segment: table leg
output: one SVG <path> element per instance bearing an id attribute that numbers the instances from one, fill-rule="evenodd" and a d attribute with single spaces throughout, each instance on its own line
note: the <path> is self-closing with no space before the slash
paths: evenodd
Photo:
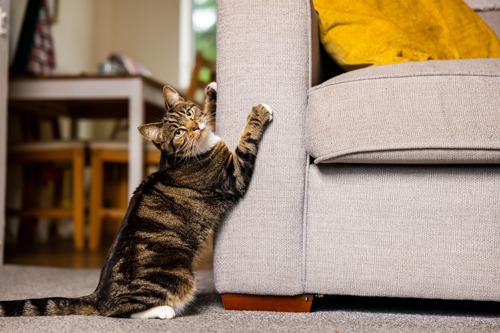
<path id="1" fill-rule="evenodd" d="M 143 153 L 143 139 L 138 130 L 138 127 L 144 123 L 145 115 L 145 107 L 143 99 L 143 93 L 141 81 L 139 81 L 137 89 L 135 89 L 129 100 L 129 127 L 128 131 L 129 137 L 129 162 L 128 166 L 129 170 L 128 177 L 128 193 L 130 198 L 136 188 L 140 183 L 143 177 L 144 154 Z"/>

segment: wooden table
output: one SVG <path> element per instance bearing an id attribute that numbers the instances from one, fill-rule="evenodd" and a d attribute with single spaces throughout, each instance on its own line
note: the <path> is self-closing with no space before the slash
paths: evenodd
<path id="1" fill-rule="evenodd" d="M 141 124 L 145 123 L 147 113 L 153 119 L 160 119 L 164 111 L 164 101 L 162 91 L 163 84 L 153 79 L 141 76 L 129 76 L 66 75 L 62 76 L 40 77 L 14 77 L 9 80 L 9 109 L 26 110 L 46 116 L 68 116 L 74 118 L 128 118 L 129 161 L 128 172 L 128 193 L 130 197 L 143 178 L 143 147 L 144 140 L 137 129 Z"/>

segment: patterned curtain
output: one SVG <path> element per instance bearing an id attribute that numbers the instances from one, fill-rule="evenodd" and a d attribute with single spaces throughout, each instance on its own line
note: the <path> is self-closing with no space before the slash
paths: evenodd
<path id="1" fill-rule="evenodd" d="M 54 71 L 56 66 L 54 52 L 54 45 L 51 28 L 51 22 L 49 12 L 48 0 L 29 0 L 26 8 L 21 31 L 14 59 L 11 68 L 11 72 L 18 74 L 51 75 Z"/>
<path id="2" fill-rule="evenodd" d="M 51 75 L 55 68 L 54 44 L 51 29 L 51 24 L 47 0 L 43 0 L 42 5 L 40 9 L 32 46 L 31 51 L 31 56 L 28 65 L 28 71 L 37 75 Z"/>

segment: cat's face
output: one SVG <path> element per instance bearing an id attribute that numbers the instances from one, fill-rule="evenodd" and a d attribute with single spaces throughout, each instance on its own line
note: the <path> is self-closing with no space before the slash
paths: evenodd
<path id="1" fill-rule="evenodd" d="M 167 86 L 163 89 L 167 110 L 161 122 L 142 125 L 139 129 L 142 135 L 147 139 L 151 141 L 161 150 L 171 156 L 176 156 L 180 158 L 195 156 L 203 153 L 211 148 L 213 134 L 207 124 L 210 122 L 209 116 L 205 110 L 201 109 L 194 103 L 185 100 L 172 88 Z"/>

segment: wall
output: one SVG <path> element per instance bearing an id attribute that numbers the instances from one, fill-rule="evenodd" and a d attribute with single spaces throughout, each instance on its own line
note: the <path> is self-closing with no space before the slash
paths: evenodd
<path id="1" fill-rule="evenodd" d="M 179 77 L 179 50 L 180 0 L 59 0 L 59 13 L 57 21 L 52 27 L 57 65 L 57 72 L 63 74 L 69 73 L 96 72 L 100 62 L 105 61 L 110 52 L 120 52 L 126 54 L 147 67 L 157 79 L 178 87 Z M 13 56 L 27 0 L 17 0 L 12 3 L 11 16 L 11 57 Z"/>
<path id="2" fill-rule="evenodd" d="M 106 60 L 110 53 L 117 52 L 126 54 L 149 69 L 154 77 L 175 87 L 186 88 L 187 79 L 181 80 L 179 72 L 181 64 L 179 60 L 180 24 L 181 1 L 185 4 L 192 0 L 60 0 L 57 20 L 52 26 L 57 67 L 56 72 L 62 74 L 97 73 L 98 64 Z M 83 139 L 108 139 L 114 125 L 113 121 L 96 121 L 81 120 L 78 125 Z M 11 60 L 15 52 L 16 44 L 20 31 L 27 0 L 17 0 L 12 3 L 11 14 Z M 183 70 L 189 70 L 192 59 L 183 59 Z M 63 121 L 63 134 L 68 127 Z"/>
<path id="3" fill-rule="evenodd" d="M 111 52 L 120 52 L 126 54 L 144 65 L 152 72 L 154 77 L 177 87 L 179 80 L 179 75 L 178 71 L 179 65 L 178 49 L 179 41 L 180 5 L 179 0 L 108 0 L 104 1 L 100 0 L 95 3 L 96 14 L 94 18 L 95 22 L 94 39 L 96 43 L 94 47 L 93 57 L 96 62 L 102 61 Z"/>
<path id="4" fill-rule="evenodd" d="M 95 24 L 94 20 L 95 4 L 95 0 L 59 0 L 59 7 L 57 21 L 53 24 L 52 29 L 58 73 L 70 73 L 95 72 L 97 68 L 96 61 L 93 57 L 94 39 L 93 32 Z"/>

